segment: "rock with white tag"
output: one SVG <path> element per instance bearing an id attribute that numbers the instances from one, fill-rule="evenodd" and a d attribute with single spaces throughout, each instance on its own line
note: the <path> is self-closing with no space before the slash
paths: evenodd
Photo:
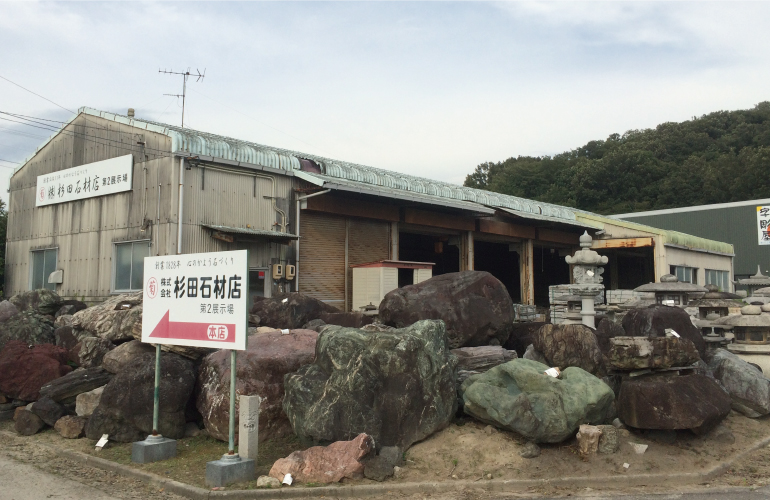
<path id="1" fill-rule="evenodd" d="M 705 354 L 706 344 L 701 331 L 693 325 L 688 313 L 679 307 L 670 307 L 657 304 L 645 308 L 628 310 L 622 321 L 622 326 L 627 336 L 634 337 L 666 337 L 666 328 L 675 331 L 681 338 L 689 340 L 694 344 L 701 358 Z"/>
<path id="2" fill-rule="evenodd" d="M 607 356 L 610 366 L 613 370 L 628 371 L 647 369 L 665 369 L 675 367 L 687 367 L 700 360 L 699 354 L 694 344 L 687 339 L 672 336 L 668 337 L 643 338 L 639 337 L 617 337 L 610 339 L 610 349 Z"/>
<path id="3" fill-rule="evenodd" d="M 312 320 L 321 318 L 324 313 L 340 313 L 338 309 L 319 300 L 300 293 L 291 293 L 287 294 L 280 294 L 272 298 L 256 297 L 250 311 L 251 315 L 258 316 L 260 321 L 259 325 L 271 327 L 278 329 L 299 329 L 305 324 Z"/>

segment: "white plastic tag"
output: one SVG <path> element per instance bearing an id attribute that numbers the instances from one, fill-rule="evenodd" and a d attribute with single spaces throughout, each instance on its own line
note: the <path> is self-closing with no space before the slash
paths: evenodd
<path id="1" fill-rule="evenodd" d="M 102 449 L 108 442 L 108 434 L 103 434 L 96 444 L 96 449 L 97 451 Z"/>
<path id="2" fill-rule="evenodd" d="M 283 480 L 282 484 L 289 485 L 291 485 L 293 481 L 291 474 L 286 474 Z"/>

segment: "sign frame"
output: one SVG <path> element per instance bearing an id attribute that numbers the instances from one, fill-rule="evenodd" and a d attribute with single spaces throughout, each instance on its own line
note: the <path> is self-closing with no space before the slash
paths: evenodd
<path id="1" fill-rule="evenodd" d="M 147 343 L 219 349 L 245 350 L 248 342 L 248 322 L 249 306 L 248 301 L 249 279 L 248 270 L 249 250 L 237 250 L 188 254 L 144 257 L 143 311 L 142 320 L 142 342 Z"/>
<path id="2" fill-rule="evenodd" d="M 758 245 L 770 245 L 770 206 L 757 206 L 757 219 L 758 241 Z"/>
<path id="3" fill-rule="evenodd" d="M 131 191 L 133 187 L 133 154 L 122 156 L 90 163 L 37 176 L 35 196 L 36 207 L 41 207 Z"/>

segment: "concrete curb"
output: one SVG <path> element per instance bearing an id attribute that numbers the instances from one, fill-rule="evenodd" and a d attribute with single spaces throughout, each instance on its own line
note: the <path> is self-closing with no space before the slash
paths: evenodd
<path id="1" fill-rule="evenodd" d="M 353 486 L 336 485 L 332 486 L 250 490 L 236 490 L 214 491 L 193 486 L 77 451 L 61 449 L 40 443 L 33 444 L 52 450 L 56 455 L 91 467 L 113 472 L 141 481 L 192 500 L 227 499 L 252 499 L 334 497 L 355 498 L 379 496 L 390 493 L 398 493 L 408 495 L 420 493 L 429 494 L 454 492 L 468 488 L 493 492 L 506 492 L 544 486 L 567 488 L 597 488 L 616 485 L 631 486 L 658 485 L 674 483 L 681 485 L 705 483 L 723 474 L 737 461 L 757 450 L 770 444 L 770 437 L 765 437 L 729 459 L 703 472 L 670 474 L 620 474 L 608 476 L 521 480 L 444 481 L 440 482 L 370 484 Z M 750 491 L 754 488 L 729 488 L 709 489 L 710 492 Z M 0 430 L 0 435 L 18 439 L 18 434 Z"/>

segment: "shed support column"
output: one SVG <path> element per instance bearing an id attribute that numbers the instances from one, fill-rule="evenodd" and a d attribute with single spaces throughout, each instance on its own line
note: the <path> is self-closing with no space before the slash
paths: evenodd
<path id="1" fill-rule="evenodd" d="M 521 242 L 521 250 L 519 259 L 520 267 L 521 293 L 521 304 L 534 305 L 534 293 L 533 254 L 534 250 L 533 245 L 533 240 L 528 239 Z"/>
<path id="2" fill-rule="evenodd" d="M 398 222 L 391 222 L 390 227 L 390 260 L 399 260 L 399 235 Z"/>
<path id="3" fill-rule="evenodd" d="M 474 244 L 473 231 L 462 232 L 460 236 L 460 271 L 474 270 Z"/>

